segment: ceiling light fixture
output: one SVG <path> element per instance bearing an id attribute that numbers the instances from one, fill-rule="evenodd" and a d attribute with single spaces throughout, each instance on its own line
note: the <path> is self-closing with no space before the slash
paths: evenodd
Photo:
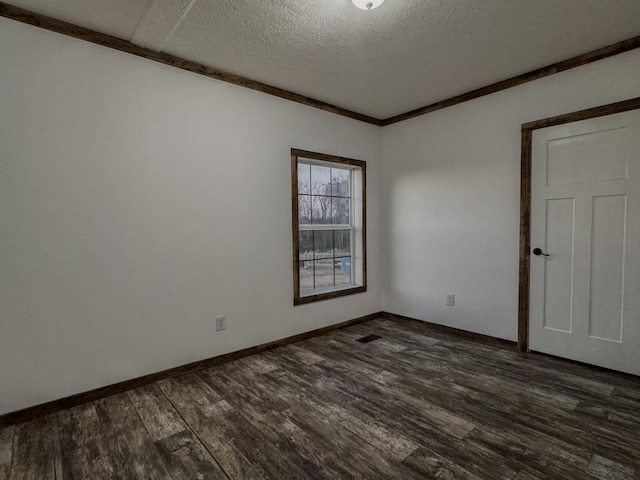
<path id="1" fill-rule="evenodd" d="M 365 10 L 371 10 L 376 8 L 381 5 L 384 1 L 385 0 L 351 0 L 354 5 L 359 8 Z"/>

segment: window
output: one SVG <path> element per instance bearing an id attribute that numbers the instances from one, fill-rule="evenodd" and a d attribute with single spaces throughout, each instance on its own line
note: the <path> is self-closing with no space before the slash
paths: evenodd
<path id="1" fill-rule="evenodd" d="M 366 291 L 366 163 L 362 161 L 292 149 L 292 184 L 294 304 L 298 305 Z"/>

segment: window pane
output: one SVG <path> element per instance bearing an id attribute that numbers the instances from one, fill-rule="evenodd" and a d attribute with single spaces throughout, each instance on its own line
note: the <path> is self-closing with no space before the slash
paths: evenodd
<path id="1" fill-rule="evenodd" d="M 351 257 L 346 257 L 336 261 L 334 269 L 335 269 L 335 286 L 350 284 L 351 282 Z"/>
<path id="2" fill-rule="evenodd" d="M 313 280 L 314 282 L 313 273 L 313 261 L 306 262 L 301 262 L 300 265 L 299 274 L 300 290 L 301 294 L 311 293 L 313 290 Z"/>
<path id="3" fill-rule="evenodd" d="M 312 224 L 331 224 L 331 198 L 322 196 L 311 196 L 312 208 Z"/>
<path id="4" fill-rule="evenodd" d="M 297 176 L 298 174 L 298 193 L 303 194 L 310 194 L 310 181 L 311 183 L 310 175 L 310 171 L 311 165 L 302 163 L 299 162 Z"/>
<path id="5" fill-rule="evenodd" d="M 315 260 L 315 285 L 316 289 L 321 288 L 330 287 L 334 285 L 334 279 L 333 258 L 322 260 Z"/>
<path id="6" fill-rule="evenodd" d="M 330 231 L 319 231 L 315 230 L 317 231 L 313 231 L 314 237 L 315 255 L 315 259 L 324 259 L 333 257 L 333 232 L 329 230 Z"/>
<path id="7" fill-rule="evenodd" d="M 299 231 L 299 260 L 313 260 L 313 231 Z"/>
<path id="8" fill-rule="evenodd" d="M 334 248 L 335 256 L 351 256 L 351 232 L 348 230 L 334 230 Z"/>
<path id="9" fill-rule="evenodd" d="M 312 206 L 311 197 L 308 195 L 298 195 L 298 216 L 299 224 L 311 224 L 312 210 Z"/>
<path id="10" fill-rule="evenodd" d="M 350 170 L 333 168 L 331 169 L 332 191 L 332 195 L 337 196 L 350 197 Z"/>
<path id="11" fill-rule="evenodd" d="M 316 165 L 311 165 L 311 184 L 312 194 L 325 195 L 330 195 L 331 191 L 330 176 L 330 168 Z"/>
<path id="12" fill-rule="evenodd" d="M 300 266 L 299 271 L 300 287 L 301 293 L 311 293 L 314 287 L 313 258 L 314 257 L 313 246 L 313 231 L 299 231 L 299 250 Z"/>
<path id="13" fill-rule="evenodd" d="M 343 225 L 350 224 L 350 199 L 346 198 L 332 198 L 332 223 L 335 225 Z"/>
<path id="14" fill-rule="evenodd" d="M 298 225 L 296 250 L 299 257 L 294 261 L 296 267 L 294 304 L 298 305 L 353 293 L 360 290 L 352 288 L 366 282 L 362 269 L 365 261 L 364 252 L 359 249 L 364 243 L 364 198 L 365 164 L 338 157 L 317 156 L 317 160 L 299 155 L 301 151 L 291 150 L 294 157 L 293 172 L 295 178 L 293 203 L 297 202 L 297 209 L 293 213 L 293 222 Z M 351 260 L 363 256 L 355 263 L 352 270 Z"/>

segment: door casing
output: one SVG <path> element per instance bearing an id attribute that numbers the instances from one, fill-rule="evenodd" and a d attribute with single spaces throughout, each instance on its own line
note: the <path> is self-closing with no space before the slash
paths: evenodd
<path id="1" fill-rule="evenodd" d="M 532 143 L 533 132 L 538 129 L 639 109 L 640 109 L 640 97 L 628 100 L 548 118 L 522 124 L 521 129 L 521 161 L 520 204 L 519 291 L 518 322 L 518 349 L 522 351 L 529 351 L 529 292 L 530 258 L 531 207 Z"/>

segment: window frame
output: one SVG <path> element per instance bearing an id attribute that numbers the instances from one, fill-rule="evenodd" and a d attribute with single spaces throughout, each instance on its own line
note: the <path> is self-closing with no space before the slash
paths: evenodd
<path id="1" fill-rule="evenodd" d="M 366 205 L 366 161 L 313 152 L 291 148 L 292 223 L 293 243 L 293 305 L 300 305 L 360 293 L 367 291 L 367 246 L 366 226 L 367 222 Z M 301 227 L 299 220 L 298 163 L 305 160 L 316 161 L 326 164 L 334 164 L 336 168 L 348 166 L 352 169 L 360 171 L 362 192 L 354 192 L 354 186 L 353 175 L 351 175 L 350 207 L 351 211 L 351 220 L 350 225 L 340 225 L 339 230 L 351 230 L 351 261 L 354 266 L 356 244 L 355 239 L 357 230 L 361 230 L 361 251 L 362 263 L 362 281 L 357 284 L 352 283 L 344 287 L 335 287 L 330 290 L 312 294 L 302 295 L 300 289 L 300 247 L 299 243 L 301 230 L 311 231 L 318 230 L 336 230 L 336 225 L 326 225 L 320 224 Z M 355 201 L 359 194 L 361 198 L 361 222 L 358 226 L 354 225 L 354 217 Z M 354 282 L 356 275 L 352 269 L 352 282 Z"/>

